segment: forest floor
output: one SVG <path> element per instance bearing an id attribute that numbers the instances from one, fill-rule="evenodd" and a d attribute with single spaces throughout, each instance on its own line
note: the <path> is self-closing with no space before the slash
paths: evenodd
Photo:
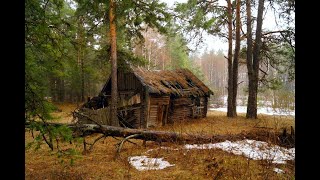
<path id="1" fill-rule="evenodd" d="M 119 157 L 116 157 L 116 145 L 120 141 L 112 137 L 107 137 L 100 140 L 96 143 L 90 153 L 83 153 L 83 147 L 82 142 L 66 143 L 60 144 L 61 149 L 75 148 L 79 153 L 71 157 L 65 156 L 58 156 L 57 150 L 51 151 L 47 144 L 42 144 L 36 151 L 33 146 L 25 150 L 25 175 L 26 179 L 294 179 L 295 173 L 295 160 L 286 161 L 286 164 L 275 164 L 266 160 L 253 160 L 241 155 L 237 155 L 218 149 L 205 149 L 201 150 L 193 149 L 182 149 L 183 145 L 168 143 L 161 144 L 147 140 L 145 147 L 142 140 L 131 140 L 137 144 L 125 143 L 122 149 Z M 200 134 L 220 135 L 237 134 L 245 132 L 250 132 L 252 137 L 255 136 L 269 143 L 273 141 L 264 132 L 271 132 L 269 133 L 281 132 L 283 128 L 290 129 L 290 126 L 295 126 L 294 117 L 262 115 L 256 120 L 249 120 L 245 118 L 245 114 L 238 113 L 238 118 L 228 119 L 225 112 L 215 111 L 208 111 L 207 117 L 186 122 L 177 123 L 153 129 L 159 130 Z M 139 156 L 141 155 L 147 155 L 154 158 L 162 158 L 174 165 L 161 170 L 151 170 L 139 171 L 129 163 L 128 158 L 132 156 Z M 58 118 L 57 122 L 68 123 L 72 121 L 71 111 L 75 110 L 77 105 L 71 104 L 58 104 L 59 111 L 53 113 L 53 116 Z M 26 131 L 25 138 L 25 144 L 34 141 L 30 132 Z M 93 135 L 86 138 L 86 142 L 92 142 L 101 135 Z M 282 169 L 282 173 L 275 172 L 275 168 Z M 153 149 L 157 150 L 147 152 L 147 151 Z"/>

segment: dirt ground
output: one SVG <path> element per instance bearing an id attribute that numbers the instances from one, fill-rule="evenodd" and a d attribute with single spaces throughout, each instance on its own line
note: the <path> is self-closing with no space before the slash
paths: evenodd
<path id="1" fill-rule="evenodd" d="M 295 170 L 294 161 L 287 162 L 287 164 L 273 164 L 267 161 L 262 161 L 250 160 L 243 156 L 239 156 L 216 149 L 204 150 L 184 150 L 174 151 L 163 149 L 159 149 L 148 154 L 151 157 L 162 157 L 167 161 L 175 165 L 162 170 L 139 171 L 132 167 L 127 160 L 129 156 L 140 155 L 144 155 L 147 150 L 159 148 L 160 144 L 148 141 L 144 147 L 142 140 L 131 140 L 137 144 L 125 143 L 118 158 L 116 155 L 116 145 L 120 139 L 116 139 L 112 137 L 107 137 L 100 140 L 95 144 L 91 152 L 83 153 L 83 147 L 82 142 L 64 143 L 59 147 L 67 151 L 71 148 L 76 150 L 78 154 L 71 156 L 59 156 L 57 150 L 51 151 L 47 144 L 42 144 L 37 151 L 33 146 L 25 150 L 25 178 L 28 179 L 294 179 Z M 239 114 L 239 117 L 231 119 L 226 118 L 226 113 L 215 111 L 209 111 L 207 118 L 199 119 L 186 122 L 177 123 L 154 129 L 161 130 L 202 134 L 236 134 L 246 132 L 250 132 L 252 136 L 263 137 L 267 142 L 269 136 L 265 133 L 281 132 L 283 128 L 287 128 L 294 127 L 294 118 L 290 118 L 282 116 L 259 116 L 259 120 L 247 120 L 243 114 Z M 56 122 L 62 122 L 66 123 L 72 121 L 71 111 L 75 109 L 77 105 L 69 104 L 57 105 L 61 111 L 52 113 L 54 117 L 61 118 Z M 181 148 L 182 145 L 167 143 L 162 143 L 161 146 L 176 148 Z M 30 131 L 26 131 L 25 140 L 27 144 L 33 141 Z M 93 135 L 86 138 L 86 142 L 92 142 L 101 135 Z M 279 174 L 272 170 L 276 167 L 282 169 L 285 173 Z"/>

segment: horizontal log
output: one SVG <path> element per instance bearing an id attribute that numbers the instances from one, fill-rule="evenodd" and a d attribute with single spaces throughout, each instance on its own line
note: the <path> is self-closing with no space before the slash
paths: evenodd
<path id="1" fill-rule="evenodd" d="M 134 129 L 118 127 L 104 125 L 90 124 L 74 124 L 52 123 L 46 123 L 50 125 L 58 127 L 58 126 L 65 125 L 74 131 L 74 136 L 82 136 L 80 137 L 86 136 L 97 133 L 103 134 L 107 136 L 122 137 L 127 137 L 133 135 L 137 135 L 133 138 L 149 141 L 166 142 L 191 143 L 201 143 L 218 142 L 226 140 L 228 136 L 220 135 L 211 136 L 207 135 L 201 135 L 181 133 L 164 131 L 156 131 L 144 129 Z M 31 123 L 26 123 L 27 128 Z M 42 122 L 36 122 L 42 124 Z"/>
<path id="2" fill-rule="evenodd" d="M 291 134 L 289 134 L 285 131 L 282 133 L 277 133 L 273 134 L 267 131 L 247 132 L 243 132 L 238 134 L 218 135 L 206 135 L 192 134 L 182 133 L 163 131 L 156 131 L 144 129 L 133 129 L 118 127 L 104 125 L 88 124 L 74 124 L 52 123 L 47 123 L 47 125 L 58 127 L 62 125 L 66 125 L 67 126 L 74 131 L 74 136 L 87 136 L 92 134 L 99 133 L 106 135 L 104 136 L 124 137 L 133 136 L 134 134 L 134 139 L 139 139 L 149 141 L 163 142 L 186 143 L 200 144 L 205 143 L 212 143 L 221 142 L 226 140 L 233 141 L 247 139 L 253 139 L 261 141 L 265 141 L 270 140 L 270 136 L 272 135 L 279 138 L 273 138 L 276 144 L 283 146 L 294 147 L 295 144 L 293 128 L 291 128 Z M 25 127 L 28 128 L 30 124 L 29 122 L 25 122 Z M 35 122 L 37 123 L 44 124 L 41 122 Z"/>

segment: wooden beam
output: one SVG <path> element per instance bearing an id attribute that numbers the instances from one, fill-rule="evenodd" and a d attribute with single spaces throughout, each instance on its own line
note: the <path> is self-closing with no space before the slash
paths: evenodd
<path id="1" fill-rule="evenodd" d="M 149 93 L 147 88 L 145 88 L 145 105 L 146 105 L 144 110 L 145 112 L 144 124 L 143 128 L 148 128 L 149 117 L 150 111 L 150 98 Z"/>

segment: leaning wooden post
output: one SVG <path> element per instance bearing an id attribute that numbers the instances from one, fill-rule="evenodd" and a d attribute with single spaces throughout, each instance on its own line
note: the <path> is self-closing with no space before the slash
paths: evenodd
<path id="1" fill-rule="evenodd" d="M 150 104 L 149 99 L 149 93 L 146 86 L 143 86 L 140 92 L 141 103 L 140 116 L 140 123 L 139 127 L 143 129 L 145 129 L 147 128 L 147 124 L 149 117 L 149 108 Z M 143 146 L 146 146 L 146 140 L 143 140 Z"/>

